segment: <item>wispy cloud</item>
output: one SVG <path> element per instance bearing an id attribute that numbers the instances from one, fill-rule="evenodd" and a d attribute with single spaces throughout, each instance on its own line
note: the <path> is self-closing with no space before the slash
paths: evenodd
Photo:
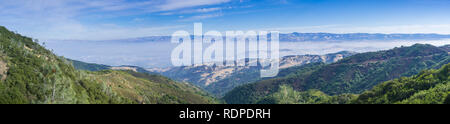
<path id="1" fill-rule="evenodd" d="M 161 13 L 160 15 L 168 15 L 183 14 L 201 13 L 205 13 L 219 11 L 223 9 L 220 7 L 213 7 L 211 8 L 205 8 L 195 9 L 191 9 L 179 11 L 174 11 Z"/>
<path id="2" fill-rule="evenodd" d="M 194 16 L 186 18 L 185 18 L 179 21 L 191 21 L 200 20 L 207 19 L 211 18 L 220 17 L 224 15 L 223 13 L 214 13 L 210 14 L 207 14 Z"/>
<path id="3" fill-rule="evenodd" d="M 253 7 L 253 5 L 245 5 L 241 6 L 237 5 L 235 6 L 226 6 L 218 7 L 202 8 L 190 9 L 178 10 L 167 12 L 160 13 L 160 15 L 170 16 L 173 15 L 178 15 L 181 20 L 177 20 L 182 22 L 191 21 L 197 21 L 205 19 L 214 18 L 218 17 L 225 16 L 225 11 L 230 10 L 245 9 Z M 237 14 L 248 13 L 248 11 L 240 11 L 236 12 L 232 12 L 226 14 L 228 15 L 232 15 Z"/>
<path id="4" fill-rule="evenodd" d="M 273 19 L 263 20 L 267 25 L 274 26 L 292 19 L 290 17 L 299 17 L 312 18 L 311 20 L 319 20 L 314 18 L 331 14 L 320 15 L 286 12 L 293 8 L 285 9 L 279 9 L 277 13 L 266 11 L 268 7 L 265 3 L 269 5 L 288 6 L 299 1 L 285 0 L 265 0 L 262 2 L 254 2 L 254 0 L 0 0 L 0 25 L 28 36 L 40 39 L 106 39 L 132 37 L 138 37 L 163 34 L 170 35 L 173 31 L 186 26 L 186 22 L 201 21 L 215 21 L 211 18 L 219 18 L 231 23 L 224 25 L 233 25 L 244 28 L 251 23 L 249 20 L 256 16 L 264 16 L 284 19 Z M 418 24 L 416 25 L 394 25 L 403 23 L 394 19 L 392 25 L 382 26 L 367 26 L 366 23 L 375 22 L 377 20 L 372 20 L 359 24 L 362 26 L 356 26 L 352 24 L 340 25 L 330 25 L 297 27 L 293 26 L 270 28 L 284 32 L 325 32 L 346 33 L 357 32 L 380 33 L 441 33 L 450 34 L 450 24 L 446 23 L 450 18 L 439 12 L 444 12 L 448 10 L 448 7 L 433 7 L 432 9 L 436 8 L 428 19 L 417 18 L 406 24 Z M 423 2 L 435 6 L 447 5 L 449 1 L 439 0 Z M 321 23 L 311 22 L 309 24 L 331 24 L 336 22 L 330 16 L 329 20 L 318 21 Z M 350 14 L 344 14 L 342 18 L 354 19 L 354 16 L 348 17 L 344 17 Z M 230 19 L 236 19 L 239 18 L 243 22 L 237 22 Z M 278 5 L 281 3 L 286 3 L 289 5 Z M 231 18 L 220 18 L 226 16 Z M 292 18 L 293 22 L 297 18 Z M 384 16 L 386 13 L 380 13 Z M 255 15 L 247 16 L 251 14 Z"/>
<path id="5" fill-rule="evenodd" d="M 164 11 L 180 9 L 185 8 L 200 6 L 209 5 L 213 5 L 230 2 L 232 0 L 166 0 L 166 2 L 158 7 L 159 9 Z"/>
<path id="6" fill-rule="evenodd" d="M 172 33 L 173 30 L 178 30 L 178 29 L 186 27 L 185 25 L 160 26 L 154 27 L 131 27 L 121 26 L 113 24 L 102 24 L 94 27 L 75 24 L 71 25 L 63 25 L 56 27 L 50 29 L 45 32 L 39 32 L 35 35 L 42 36 L 46 36 L 45 39 L 53 40 L 75 40 L 73 39 L 80 40 L 110 40 L 121 39 L 141 37 L 150 36 L 164 36 L 168 34 Z"/>
<path id="7" fill-rule="evenodd" d="M 215 5 L 229 2 L 232 0 L 148 0 L 144 1 L 126 0 L 1 0 L 0 9 L 0 24 L 29 36 L 41 39 L 107 39 L 134 36 L 136 37 L 152 35 L 157 35 L 162 32 L 166 32 L 183 26 L 178 25 L 164 26 L 129 26 L 118 24 L 113 24 L 117 26 L 106 26 L 108 22 L 95 22 L 104 18 L 110 18 L 140 14 L 149 14 L 159 12 L 169 11 L 175 13 L 206 13 L 220 11 L 221 7 L 195 8 L 211 5 Z M 132 18 L 129 22 L 138 23 L 144 22 L 142 18 Z M 220 15 L 200 15 L 192 18 L 206 18 Z M 86 22 L 81 19 L 90 19 L 95 21 Z"/>

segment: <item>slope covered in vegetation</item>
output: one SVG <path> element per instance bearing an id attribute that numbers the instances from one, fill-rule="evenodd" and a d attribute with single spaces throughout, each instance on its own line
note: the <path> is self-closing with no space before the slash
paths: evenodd
<path id="1" fill-rule="evenodd" d="M 307 69 L 303 68 L 291 69 L 291 73 L 284 76 L 269 80 L 265 80 L 235 88 L 235 89 L 225 95 L 224 99 L 228 103 L 254 103 L 273 93 L 278 91 L 278 88 L 282 85 L 286 85 L 290 86 L 297 91 L 307 91 L 313 89 L 317 89 L 329 95 L 352 94 L 359 94 L 382 82 L 402 77 L 406 77 L 414 75 L 425 69 L 434 69 L 439 68 L 450 62 L 450 57 L 446 49 L 437 47 L 430 45 L 417 44 L 410 47 L 395 48 L 390 50 L 357 54 L 346 58 L 338 62 L 326 65 L 308 65 Z"/>
<path id="2" fill-rule="evenodd" d="M 296 91 L 290 86 L 286 85 L 281 85 L 277 92 L 274 93 L 258 101 L 257 104 L 350 104 L 353 99 L 357 98 L 358 95 L 352 94 L 343 94 L 334 96 L 330 96 L 318 90 L 314 89 L 302 92 Z"/>
<path id="3" fill-rule="evenodd" d="M 372 89 L 361 94 L 354 103 L 371 104 L 394 104 L 398 103 L 403 104 L 442 104 L 444 103 L 449 104 L 450 84 L 450 64 L 448 64 L 442 68 L 438 70 L 430 70 L 424 71 L 417 75 L 410 77 L 404 77 L 397 79 L 385 82 L 381 84 L 376 86 Z"/>
<path id="4" fill-rule="evenodd" d="M 0 26 L 0 73 L 1 77 L 0 86 L 0 103 L 12 103 L 27 104 L 31 103 L 40 104 L 77 104 L 140 103 L 214 103 L 214 100 L 194 87 L 184 84 L 179 84 L 173 81 L 163 77 L 122 71 L 107 71 L 97 72 L 81 71 L 77 70 L 73 67 L 71 62 L 62 57 L 57 56 L 39 44 L 37 40 L 34 40 L 9 31 L 5 28 Z"/>
<path id="5" fill-rule="evenodd" d="M 404 77 L 382 83 L 367 91 L 359 95 L 353 94 L 345 94 L 330 96 L 320 91 L 315 89 L 302 92 L 296 91 L 290 86 L 286 85 L 281 85 L 278 91 L 264 98 L 257 102 L 259 104 L 450 104 L 450 64 L 449 64 L 438 70 L 426 70 L 417 75 L 410 77 Z"/>

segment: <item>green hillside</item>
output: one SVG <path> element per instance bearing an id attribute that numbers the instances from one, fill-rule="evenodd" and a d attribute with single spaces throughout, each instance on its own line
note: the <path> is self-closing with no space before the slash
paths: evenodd
<path id="1" fill-rule="evenodd" d="M 94 72 L 90 72 L 86 75 L 89 79 L 102 84 L 109 88 L 112 91 L 119 96 L 130 99 L 135 103 L 144 104 L 198 104 L 215 103 L 215 99 L 214 99 L 200 89 L 193 86 L 187 83 L 179 83 L 165 77 L 157 75 L 153 75 L 131 71 L 118 71 L 106 70 L 104 71 Z"/>
<path id="2" fill-rule="evenodd" d="M 273 93 L 278 91 L 278 88 L 282 85 L 286 85 L 290 86 L 296 91 L 307 91 L 313 89 L 319 90 L 329 95 L 352 94 L 359 94 L 369 89 L 382 82 L 402 77 L 406 77 L 414 75 L 425 69 L 434 69 L 439 68 L 450 62 L 450 58 L 446 49 L 437 47 L 430 45 L 417 44 L 410 47 L 395 48 L 390 50 L 357 54 L 346 58 L 338 62 L 326 65 L 308 65 L 307 69 L 298 68 L 296 69 L 291 69 L 292 73 L 275 79 L 265 80 L 236 88 L 228 93 L 224 98 L 227 103 L 255 103 Z"/>
<path id="3" fill-rule="evenodd" d="M 150 104 L 158 103 L 165 104 L 188 103 L 215 103 L 215 100 L 209 97 L 197 88 L 187 84 L 181 84 L 160 76 L 121 71 L 108 71 L 94 72 L 77 70 L 73 67 L 71 62 L 62 57 L 57 56 L 50 51 L 39 45 L 38 41 L 20 35 L 9 31 L 5 28 L 0 26 L 0 74 L 1 78 L 0 85 L 0 103 L 5 104 L 17 103 L 22 104 L 105 104 L 141 103 Z"/>
<path id="4" fill-rule="evenodd" d="M 388 81 L 376 86 L 372 89 L 363 93 L 356 99 L 355 103 L 370 104 L 444 104 L 442 103 L 449 104 L 450 98 L 450 64 L 448 64 L 441 69 L 437 70 L 428 70 L 422 72 L 418 75 L 410 77 L 403 77 L 399 79 Z"/>
<path id="5" fill-rule="evenodd" d="M 404 77 L 382 83 L 367 91 L 359 95 L 353 94 L 345 94 L 330 96 L 320 91 L 315 89 L 302 92 L 296 91 L 290 86 L 286 85 L 281 85 L 278 91 L 258 101 L 257 104 L 450 104 L 450 64 L 448 64 L 441 69 L 437 70 L 426 70 L 417 75 L 410 77 Z"/>
<path id="6" fill-rule="evenodd" d="M 296 91 L 291 87 L 287 85 L 281 85 L 278 91 L 258 101 L 257 104 L 349 104 L 353 101 L 352 100 L 357 98 L 358 96 L 359 95 L 351 94 L 343 94 L 334 96 L 330 96 L 320 91 L 315 89 L 302 92 Z"/>

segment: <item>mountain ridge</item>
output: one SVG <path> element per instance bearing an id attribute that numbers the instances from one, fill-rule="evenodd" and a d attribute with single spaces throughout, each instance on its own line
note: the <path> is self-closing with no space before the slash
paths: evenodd
<path id="1" fill-rule="evenodd" d="M 32 39 L 10 31 L 4 27 L 0 26 L 0 73 L 1 77 L 0 84 L 0 103 L 5 104 L 158 104 L 196 104 L 217 103 L 217 101 L 201 90 L 189 84 L 179 83 L 161 76 L 145 74 L 134 72 L 107 70 L 97 72 L 78 70 L 73 67 L 72 62 L 63 57 L 56 55 L 39 44 L 39 41 Z M 104 65 L 96 70 L 101 70 Z M 89 64 L 86 66 L 94 66 Z"/>
<path id="2" fill-rule="evenodd" d="M 337 95 L 345 93 L 360 93 L 371 88 L 379 83 L 396 78 L 414 75 L 425 69 L 436 69 L 450 62 L 448 51 L 442 48 L 429 45 L 417 44 L 410 47 L 403 47 L 387 50 L 375 52 L 361 53 L 343 59 L 335 63 L 324 65 L 312 65 L 308 71 L 301 71 L 296 74 L 292 74 L 284 77 L 280 77 L 273 79 L 261 81 L 238 87 L 227 93 L 224 98 L 227 103 L 254 103 L 267 95 L 277 91 L 280 85 L 284 85 L 285 84 L 293 87 L 297 91 L 305 91 L 311 89 L 317 89 L 330 95 Z"/>
<path id="3" fill-rule="evenodd" d="M 294 32 L 292 33 L 286 33 L 280 34 L 279 39 L 282 42 L 293 42 L 316 41 L 353 41 L 376 40 L 433 40 L 446 39 L 450 39 L 450 34 L 426 34 L 422 33 L 408 34 L 394 34 L 372 33 L 300 33 Z M 103 40 L 106 42 L 171 42 L 171 36 L 149 36 L 147 37 L 142 37 L 132 38 L 113 40 Z M 192 40 L 193 39 L 194 35 L 191 35 Z M 226 39 L 226 37 L 223 38 Z"/>
<path id="4" fill-rule="evenodd" d="M 235 87 L 248 83 L 249 83 L 263 79 L 260 76 L 260 71 L 261 67 L 240 66 L 215 66 L 212 64 L 204 64 L 200 65 L 186 66 L 178 67 L 174 67 L 161 70 L 153 70 L 153 72 L 157 73 L 182 82 L 188 82 L 200 87 L 216 95 L 221 96 L 227 92 Z M 310 63 L 332 63 L 352 55 L 356 53 L 343 50 L 342 52 L 334 53 L 323 55 L 297 55 L 287 56 L 280 58 L 280 69 L 283 69 Z M 249 63 L 255 62 L 257 61 L 246 61 Z"/>
<path id="5" fill-rule="evenodd" d="M 281 85 L 278 91 L 258 101 L 257 104 L 450 104 L 450 63 L 441 68 L 436 70 L 425 70 L 416 75 L 409 77 L 404 77 L 384 82 L 361 94 L 344 94 L 331 96 L 322 92 L 319 90 L 314 89 L 302 92 L 296 91 L 291 87 L 287 85 Z"/>

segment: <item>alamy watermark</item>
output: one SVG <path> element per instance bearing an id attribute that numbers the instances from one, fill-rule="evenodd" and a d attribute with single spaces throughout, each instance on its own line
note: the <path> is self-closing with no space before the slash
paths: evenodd
<path id="1" fill-rule="evenodd" d="M 178 31 L 172 34 L 171 42 L 179 44 L 172 52 L 171 57 L 172 64 L 175 66 L 189 66 L 199 64 L 222 66 L 257 66 L 261 67 L 261 77 L 273 77 L 278 76 L 280 59 L 279 58 L 279 32 L 275 31 L 271 31 L 270 34 L 266 31 L 226 31 L 225 36 L 221 32 L 215 31 L 209 31 L 203 34 L 203 30 L 202 23 L 194 23 L 194 34 L 192 35 L 185 31 Z"/>

